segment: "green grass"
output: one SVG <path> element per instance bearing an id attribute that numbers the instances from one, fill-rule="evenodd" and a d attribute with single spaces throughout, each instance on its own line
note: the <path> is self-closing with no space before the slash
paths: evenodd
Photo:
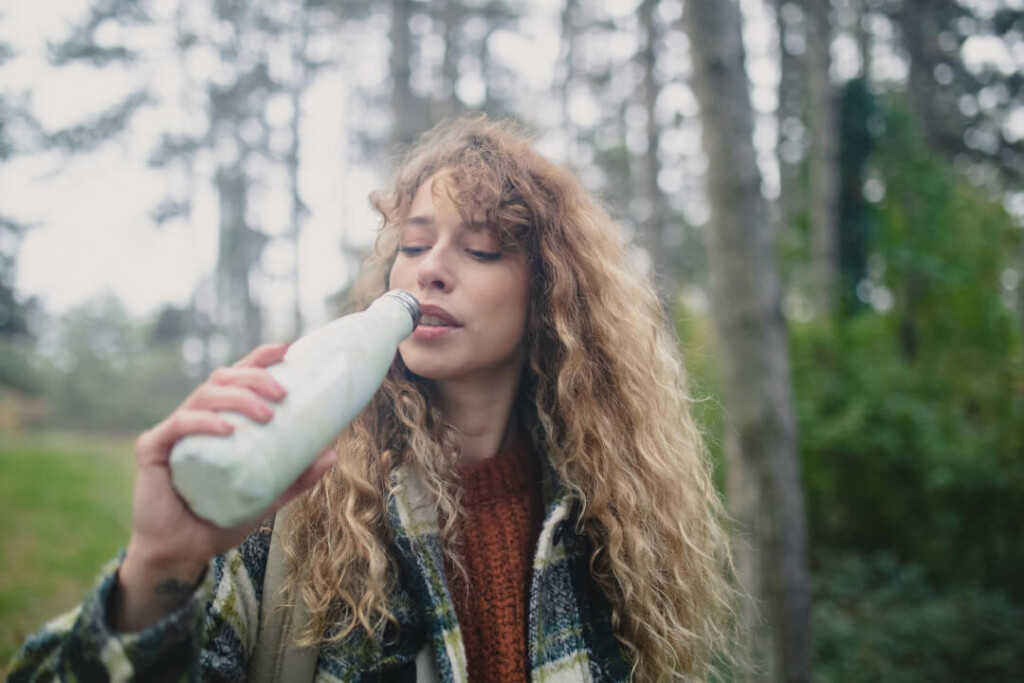
<path id="1" fill-rule="evenodd" d="M 92 586 L 102 566 L 126 544 L 130 531 L 130 505 L 134 466 L 132 438 L 108 438 L 71 434 L 0 434 L 0 627 L 0 671 L 7 665 L 24 638 L 48 620 L 75 606 Z"/>

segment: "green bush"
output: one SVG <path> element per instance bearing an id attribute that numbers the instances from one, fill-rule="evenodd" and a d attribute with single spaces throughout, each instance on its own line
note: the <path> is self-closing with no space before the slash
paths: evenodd
<path id="1" fill-rule="evenodd" d="M 1007 451 L 1005 445 L 1021 438 L 1024 420 L 1002 415 L 993 405 L 983 405 L 979 410 L 994 417 L 982 420 L 965 407 L 959 394 L 938 389 L 940 369 L 904 363 L 893 339 L 890 320 L 883 316 L 865 314 L 838 329 L 827 326 L 802 326 L 793 329 L 793 379 L 812 555 L 833 550 L 864 552 L 885 549 L 922 568 L 938 580 L 976 581 L 998 585 L 1020 597 L 1019 568 L 1024 565 L 1024 533 L 1018 520 L 1024 519 L 1024 459 Z M 993 393 L 988 402 L 994 404 L 1011 398 Z"/>
<path id="2" fill-rule="evenodd" d="M 884 127 L 873 162 L 885 188 L 884 198 L 872 208 L 871 275 L 862 285 L 885 295 L 889 302 L 860 312 L 793 326 L 791 353 L 800 447 L 814 557 L 833 550 L 860 553 L 884 549 L 921 568 L 935 581 L 999 586 L 1021 600 L 1024 588 L 1018 576 L 1024 560 L 1024 408 L 1024 339 L 1000 279 L 1005 270 L 1018 264 L 1022 236 L 1003 206 L 967 181 L 928 147 L 904 107 L 894 100 L 885 106 Z"/>
<path id="3" fill-rule="evenodd" d="M 1024 609 L 1012 603 L 1003 593 L 972 588 L 941 592 L 928 583 L 921 568 L 899 563 L 893 555 L 881 553 L 865 557 L 843 556 L 826 561 L 815 575 L 815 597 L 814 620 L 815 637 L 814 670 L 818 681 L 907 683 L 945 681 L 1000 681 L 1021 680 L 1024 674 Z"/>
<path id="4" fill-rule="evenodd" d="M 40 394 L 43 388 L 43 379 L 35 361 L 32 350 L 27 342 L 0 336 L 0 388 L 10 388 L 24 394 L 32 396 Z"/>

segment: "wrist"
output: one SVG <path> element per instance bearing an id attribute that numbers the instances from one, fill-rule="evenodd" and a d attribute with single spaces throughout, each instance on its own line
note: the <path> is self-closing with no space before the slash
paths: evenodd
<path id="1" fill-rule="evenodd" d="M 207 565 L 190 562 L 153 562 L 153 558 L 136 550 L 130 545 L 118 570 L 117 585 L 110 606 L 110 621 L 117 632 L 137 632 L 155 623 L 175 610 L 193 595 L 205 576 Z"/>
<path id="2" fill-rule="evenodd" d="M 133 536 L 129 541 L 122 564 L 122 574 L 127 573 L 133 578 L 151 577 L 150 582 L 165 578 L 174 578 L 191 583 L 197 583 L 210 561 L 191 558 L 184 559 L 168 554 L 164 549 L 154 549 Z"/>

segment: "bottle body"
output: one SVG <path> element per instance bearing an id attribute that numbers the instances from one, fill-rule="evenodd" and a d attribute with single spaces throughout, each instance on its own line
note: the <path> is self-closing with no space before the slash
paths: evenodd
<path id="1" fill-rule="evenodd" d="M 225 528 L 252 520 L 267 509 L 366 406 L 383 381 L 392 362 L 399 343 L 411 333 L 419 319 L 418 303 L 406 292 L 389 292 L 372 303 L 366 310 L 340 318 L 296 341 L 289 349 L 282 362 L 267 369 L 289 394 L 275 409 L 275 416 L 264 425 L 237 413 L 225 412 L 221 416 L 236 427 L 230 436 L 193 435 L 179 441 L 172 450 L 170 458 L 173 485 L 196 515 Z"/>

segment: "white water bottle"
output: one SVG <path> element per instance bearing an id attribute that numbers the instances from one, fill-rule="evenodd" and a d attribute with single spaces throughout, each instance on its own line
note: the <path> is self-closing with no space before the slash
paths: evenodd
<path id="1" fill-rule="evenodd" d="M 276 500 L 359 413 L 366 406 L 383 381 L 401 341 L 411 334 L 420 319 L 419 303 L 409 292 L 395 289 L 379 297 L 366 310 L 337 319 L 303 337 L 290 346 L 282 362 L 267 369 L 289 394 L 275 408 L 275 416 L 264 425 L 238 413 L 225 412 L 220 415 L 236 427 L 230 436 L 191 435 L 176 443 L 170 456 L 173 486 L 196 515 L 222 527 L 232 527 L 256 518 Z"/>

